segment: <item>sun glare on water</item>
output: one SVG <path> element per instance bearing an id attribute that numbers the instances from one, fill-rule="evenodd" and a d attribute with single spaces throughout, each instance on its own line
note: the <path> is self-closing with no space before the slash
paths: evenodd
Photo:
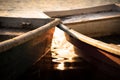
<path id="1" fill-rule="evenodd" d="M 59 54 L 59 56 L 70 58 L 71 57 L 75 57 L 79 55 L 75 54 L 74 50 L 74 46 L 66 40 L 65 33 L 61 30 L 56 27 L 55 30 L 53 37 L 51 51 L 52 49 L 53 55 L 54 57 L 54 54 Z"/>
<path id="2" fill-rule="evenodd" d="M 62 70 L 66 69 L 65 66 L 65 62 L 74 62 L 74 59 L 72 59 L 79 56 L 76 54 L 75 55 L 74 46 L 67 41 L 65 37 L 65 33 L 61 30 L 56 27 L 55 30 L 52 42 L 52 47 L 51 48 L 52 54 L 52 58 L 55 58 L 51 61 L 53 62 L 57 62 L 58 64 L 54 67 L 57 69 Z"/>

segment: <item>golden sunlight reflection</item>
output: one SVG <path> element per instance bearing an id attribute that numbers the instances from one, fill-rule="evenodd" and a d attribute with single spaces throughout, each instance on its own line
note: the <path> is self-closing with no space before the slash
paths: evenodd
<path id="1" fill-rule="evenodd" d="M 56 68 L 60 70 L 64 70 L 65 69 L 64 64 L 65 66 L 64 62 L 61 62 Z"/>
<path id="2" fill-rule="evenodd" d="M 53 57 L 52 62 L 55 62 L 57 64 L 53 67 L 56 69 L 61 70 L 69 69 L 73 69 L 73 66 L 72 65 L 67 66 L 69 65 L 66 65 L 66 63 L 70 63 L 71 64 L 72 62 L 76 62 L 77 61 L 73 58 L 80 56 L 76 54 L 74 50 L 74 46 L 66 40 L 65 35 L 65 33 L 61 30 L 56 27 L 55 30 L 52 42 L 52 48 L 51 46 L 52 55 L 52 59 Z"/>
<path id="3" fill-rule="evenodd" d="M 52 42 L 52 48 L 51 46 L 52 55 L 53 57 L 57 56 L 55 57 L 60 57 L 69 58 L 76 57 L 79 55 L 75 54 L 74 47 L 74 46 L 67 41 L 65 37 L 65 33 L 61 30 L 56 27 L 55 30 Z"/>

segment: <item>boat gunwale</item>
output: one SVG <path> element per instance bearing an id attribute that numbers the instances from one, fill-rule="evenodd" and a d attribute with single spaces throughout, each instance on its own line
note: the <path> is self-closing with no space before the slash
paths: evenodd
<path id="1" fill-rule="evenodd" d="M 53 27 L 54 27 L 60 23 L 60 19 L 55 18 L 53 21 L 48 22 L 48 23 L 33 30 L 29 31 L 24 34 L 17 36 L 11 39 L 10 39 L 0 42 L 0 53 L 5 51 L 11 48 L 19 45 L 26 42 L 27 41 L 28 41 L 34 38 L 35 37 L 39 36 L 40 35 Z"/>
<path id="2" fill-rule="evenodd" d="M 86 23 L 98 21 L 106 20 L 113 19 L 120 18 L 120 15 L 114 15 L 116 16 L 112 16 L 101 18 L 99 18 L 90 20 L 86 20 L 80 21 L 72 22 L 64 23 L 63 21 L 63 24 L 68 25 L 80 23 Z"/>
<path id="3" fill-rule="evenodd" d="M 120 47 L 116 45 L 108 44 L 102 41 L 94 39 L 95 38 L 91 38 L 87 36 L 83 35 L 79 33 L 79 35 L 83 36 L 83 38 L 82 39 L 77 36 L 77 40 L 78 39 L 84 42 L 93 46 L 97 48 L 105 51 L 110 52 L 110 53 L 120 57 L 120 49 L 119 51 Z M 78 33 L 78 32 L 73 30 L 71 31 L 74 31 L 77 35 Z M 86 38 L 86 39 L 85 40 L 85 38 Z M 95 45 L 95 43 L 96 43 L 96 44 Z M 119 49 L 118 50 L 118 48 L 119 48 Z"/>
<path id="4" fill-rule="evenodd" d="M 107 4 L 108 5 L 103 5 L 86 8 L 80 9 L 65 10 L 59 11 L 45 11 L 44 13 L 51 17 L 55 17 L 60 18 L 68 16 L 68 17 L 74 15 L 72 16 L 77 15 L 84 13 L 84 14 L 87 14 L 92 12 L 90 12 L 86 10 L 89 10 L 87 9 L 93 9 L 92 14 L 94 12 L 96 12 L 98 10 L 99 11 L 98 9 L 103 7 L 104 8 L 106 9 L 103 11 L 107 10 L 106 11 L 112 10 L 116 10 L 120 12 L 120 9 L 117 8 L 120 8 L 120 5 L 119 7 L 120 4 Z M 104 20 L 111 19 L 115 18 L 120 17 L 120 15 L 116 14 L 118 15 L 113 15 L 105 17 L 103 17 L 92 19 L 88 20 L 90 19 L 86 20 L 78 21 L 80 20 L 73 22 L 63 22 L 63 24 L 67 25 L 79 23 L 85 23 L 89 22 L 98 21 Z M 85 10 L 87 11 L 88 12 L 83 13 L 85 12 L 81 12 L 81 10 Z M 108 7 L 110 8 L 105 8 L 107 7 Z M 63 13 L 65 14 L 60 14 Z M 95 11 L 94 9 L 95 7 Z M 103 10 L 99 10 L 101 11 Z"/>
<path id="5" fill-rule="evenodd" d="M 73 37 L 85 43 L 100 49 L 111 53 L 112 54 L 120 57 L 120 49 L 119 51 L 120 47 L 120 46 L 108 44 L 102 41 L 94 39 L 95 38 L 91 38 L 74 30 L 72 29 L 70 29 L 64 25 L 60 26 L 62 25 L 59 25 L 59 28 L 66 32 L 66 33 L 72 37 Z"/>
<path id="6" fill-rule="evenodd" d="M 53 11 L 55 10 L 51 11 L 44 11 L 45 14 L 49 16 L 54 18 L 59 17 L 57 18 L 68 16 L 82 14 L 90 13 L 102 11 L 105 10 L 103 11 L 115 10 L 119 11 L 119 9 L 116 9 L 120 7 L 119 4 L 120 6 L 120 4 L 115 3 L 113 4 L 107 4 L 96 6 L 84 8 L 79 8 L 81 9 L 77 8 L 79 9 L 71 9 L 65 10 L 61 10 Z M 85 9 L 85 12 L 81 12 L 82 9 L 84 11 Z M 89 10 L 94 10 L 92 12 L 90 11 L 86 11 Z M 102 10 L 98 10 L 99 8 L 101 9 L 102 7 Z M 98 9 L 97 9 L 97 8 L 98 8 Z"/>

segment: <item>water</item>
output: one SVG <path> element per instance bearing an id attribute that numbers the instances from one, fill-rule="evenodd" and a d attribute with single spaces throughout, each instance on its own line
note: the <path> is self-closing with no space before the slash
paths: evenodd
<path id="1" fill-rule="evenodd" d="M 19 78 L 21 80 L 81 80 L 79 79 L 84 80 L 88 79 L 86 78 L 92 79 L 92 75 L 91 77 L 92 70 L 91 65 L 80 57 L 76 57 L 69 59 L 71 58 L 65 58 L 54 56 L 51 57 L 49 52 L 44 58 L 34 65 Z"/>
<path id="2" fill-rule="evenodd" d="M 116 78 L 116 79 L 111 76 L 110 74 L 110 77 L 108 73 L 108 75 L 103 72 L 98 71 L 96 67 L 86 61 L 81 57 L 80 56 L 72 57 L 68 57 L 67 55 L 67 58 L 63 57 L 59 56 L 61 55 L 51 53 L 50 51 L 45 57 L 44 57 L 37 63 L 30 68 L 21 76 L 16 80 L 88 80 L 86 79 L 93 80 L 119 80 L 120 78 Z M 99 66 L 102 67 L 102 66 L 103 65 Z"/>

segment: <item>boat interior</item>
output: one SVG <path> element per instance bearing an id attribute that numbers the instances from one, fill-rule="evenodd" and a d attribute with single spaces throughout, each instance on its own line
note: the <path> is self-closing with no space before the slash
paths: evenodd
<path id="1" fill-rule="evenodd" d="M 120 34 L 116 34 L 114 35 L 115 34 L 112 35 L 99 37 L 95 37 L 95 39 L 102 41 L 109 44 L 113 44 L 114 46 L 114 44 L 120 46 Z"/>
<path id="2" fill-rule="evenodd" d="M 34 19 L 24 18 L 20 18 L 6 17 L 0 17 L 0 42 L 3 41 L 14 38 L 15 37 L 23 34 L 27 32 L 35 29 L 44 25 L 49 22 L 53 20 L 54 19 Z"/>
<path id="3" fill-rule="evenodd" d="M 81 9 L 68 11 L 65 11 L 66 14 L 65 15 L 57 16 L 58 17 L 62 19 L 60 20 L 62 20 L 64 24 L 71 24 L 69 23 L 73 24 L 71 23 L 83 22 L 95 20 L 98 20 L 108 18 L 116 17 L 120 16 L 120 7 L 115 4 L 112 4 L 108 5 L 98 6 L 94 7 Z M 67 12 L 70 12 L 72 14 L 67 14 Z"/>

